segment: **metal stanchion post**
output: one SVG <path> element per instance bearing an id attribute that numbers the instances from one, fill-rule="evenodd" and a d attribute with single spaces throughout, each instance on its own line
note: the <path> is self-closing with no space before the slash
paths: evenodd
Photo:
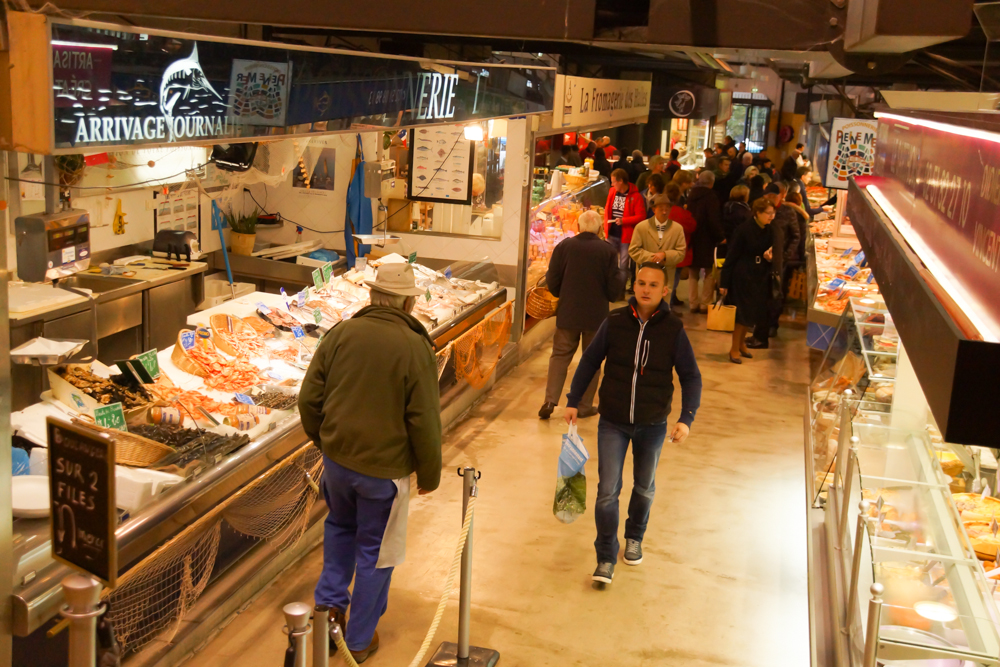
<path id="1" fill-rule="evenodd" d="M 857 589 L 860 575 L 861 563 L 861 557 L 863 553 L 862 545 L 864 538 L 864 533 L 867 523 L 867 517 L 871 504 L 866 500 L 862 500 L 859 505 L 859 514 L 856 528 L 850 585 L 847 591 L 848 596 L 848 605 L 845 631 L 850 638 L 855 614 L 857 609 L 858 595 Z"/>
<path id="2" fill-rule="evenodd" d="M 74 574 L 67 577 L 62 581 L 63 593 L 68 605 L 61 614 L 69 619 L 69 642 L 68 663 L 69 667 L 96 667 L 97 637 L 96 633 L 97 619 L 104 611 L 103 607 L 98 605 L 100 599 L 101 583 L 88 575 Z"/>
<path id="3" fill-rule="evenodd" d="M 881 597 L 884 592 L 884 587 L 878 583 L 874 583 L 870 588 L 873 598 L 869 601 L 869 605 L 865 643 L 864 657 L 862 667 L 876 667 L 876 662 L 881 609 L 883 602 Z"/>
<path id="4" fill-rule="evenodd" d="M 440 646 L 432 659 L 427 663 L 427 667 L 453 667 L 457 665 L 473 667 L 492 667 L 499 661 L 500 653 L 494 650 L 470 646 L 472 564 L 473 522 L 470 523 L 469 533 L 463 550 L 460 579 L 459 624 L 458 643 L 445 642 Z M 470 499 L 478 494 L 477 481 L 482 475 L 472 467 L 466 467 L 457 472 L 463 479 L 463 510 L 462 517 L 463 523 Z"/>
<path id="5" fill-rule="evenodd" d="M 309 623 L 309 616 L 310 608 L 306 603 L 296 602 L 285 606 L 283 610 L 286 620 L 286 630 L 294 644 L 295 656 L 294 667 L 308 667 L 307 655 L 308 637 L 311 631 Z"/>
<path id="6" fill-rule="evenodd" d="M 853 479 L 857 465 L 857 456 L 859 439 L 852 436 L 846 468 L 846 474 L 841 491 L 842 495 L 840 506 L 842 511 L 839 517 L 839 528 L 837 537 L 838 543 L 836 548 L 841 549 L 847 536 L 849 509 L 849 503 L 852 490 Z"/>
<path id="7" fill-rule="evenodd" d="M 322 605 L 318 605 L 314 608 L 313 617 L 313 667 L 328 667 L 330 651 L 329 648 L 329 607 Z"/>

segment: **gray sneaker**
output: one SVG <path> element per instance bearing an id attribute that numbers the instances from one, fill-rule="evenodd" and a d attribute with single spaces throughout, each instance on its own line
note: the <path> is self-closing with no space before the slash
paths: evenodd
<path id="1" fill-rule="evenodd" d="M 613 579 L 615 564 L 613 563 L 599 563 L 592 576 L 593 581 L 611 585 Z"/>
<path id="2" fill-rule="evenodd" d="M 624 555 L 624 561 L 627 565 L 636 566 L 642 562 L 643 558 L 642 550 L 640 541 L 632 539 L 627 539 Z"/>

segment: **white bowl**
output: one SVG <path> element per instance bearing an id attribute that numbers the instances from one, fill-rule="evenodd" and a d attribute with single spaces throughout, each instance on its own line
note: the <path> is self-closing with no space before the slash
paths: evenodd
<path id="1" fill-rule="evenodd" d="M 47 475 L 21 475 L 12 477 L 12 502 L 13 516 L 23 518 L 43 518 L 49 516 L 50 511 L 49 492 L 49 479 Z"/>

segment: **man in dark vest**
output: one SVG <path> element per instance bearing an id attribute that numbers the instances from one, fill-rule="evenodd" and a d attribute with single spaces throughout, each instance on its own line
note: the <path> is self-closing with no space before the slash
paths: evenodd
<path id="1" fill-rule="evenodd" d="M 642 264 L 637 273 L 634 296 L 627 307 L 613 310 L 601 326 L 579 363 L 568 396 L 565 418 L 570 425 L 577 421 L 577 408 L 592 379 L 606 360 L 599 401 L 598 449 L 599 469 L 598 495 L 595 507 L 597 566 L 592 578 L 596 582 L 611 584 L 618 555 L 619 495 L 622 487 L 623 467 L 629 444 L 633 447 L 634 482 L 625 530 L 624 563 L 635 566 L 642 562 L 642 543 L 655 493 L 655 476 L 661 450 L 668 431 L 667 422 L 673 394 L 673 372 L 677 372 L 682 391 L 681 412 L 670 433 L 671 442 L 679 443 L 686 439 L 700 403 L 702 382 L 695 356 L 680 319 L 673 315 L 664 299 L 670 291 L 664 266 L 650 262 Z"/>

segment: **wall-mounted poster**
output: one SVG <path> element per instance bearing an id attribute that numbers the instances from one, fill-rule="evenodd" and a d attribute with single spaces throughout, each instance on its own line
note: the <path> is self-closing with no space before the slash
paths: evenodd
<path id="1" fill-rule="evenodd" d="M 411 132 L 411 141 L 408 193 L 409 200 L 471 205 L 473 161 L 475 156 L 474 142 L 465 138 L 463 125 L 450 125 L 418 128 Z"/>
<path id="2" fill-rule="evenodd" d="M 850 177 L 867 176 L 872 175 L 875 155 L 875 147 L 878 124 L 876 120 L 871 120 L 848 118 L 834 118 L 832 124 L 825 187 L 847 190 Z"/>
<path id="3" fill-rule="evenodd" d="M 310 144 L 305 150 L 291 176 L 293 191 L 301 194 L 328 195 L 333 193 L 335 186 L 336 149 L 319 145 Z"/>
<path id="4" fill-rule="evenodd" d="M 232 67 L 229 94 L 229 112 L 234 119 L 249 125 L 284 126 L 290 85 L 290 72 L 291 64 L 287 62 L 270 62 L 235 59 Z"/>

